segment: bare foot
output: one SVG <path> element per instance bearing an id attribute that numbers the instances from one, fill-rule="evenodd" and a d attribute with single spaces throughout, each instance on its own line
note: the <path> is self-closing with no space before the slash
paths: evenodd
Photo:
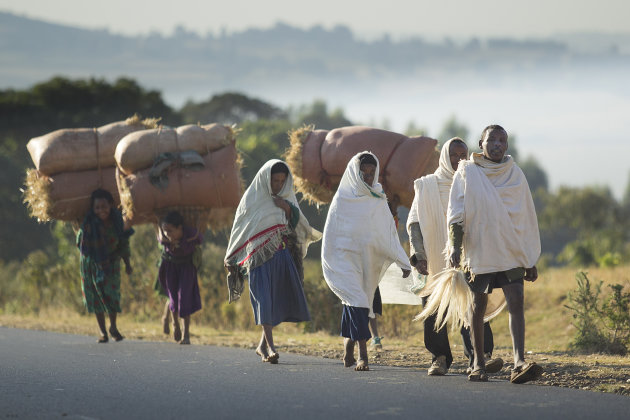
<path id="1" fill-rule="evenodd" d="M 270 361 L 268 359 L 269 355 L 266 346 L 258 346 L 260 347 L 256 348 L 256 354 L 260 356 L 261 356 L 261 358 L 262 362 L 266 362 Z"/>
<path id="2" fill-rule="evenodd" d="M 351 340 L 348 338 L 344 338 L 344 354 L 343 359 L 344 363 L 344 367 L 349 367 L 353 366 L 356 362 L 356 360 L 354 356 L 355 342 Z"/>
<path id="3" fill-rule="evenodd" d="M 349 355 L 346 353 L 344 353 L 343 362 L 344 360 L 344 367 L 349 367 L 353 366 L 356 362 L 356 360 L 353 355 Z"/>
<path id="4" fill-rule="evenodd" d="M 118 328 L 114 328 L 110 327 L 109 331 L 111 336 L 113 337 L 116 342 L 122 341 L 124 338 L 117 329 Z"/>
<path id="5" fill-rule="evenodd" d="M 355 366 L 355 371 L 369 371 L 368 361 L 363 359 L 360 359 L 358 362 L 356 368 Z"/>
<path id="6" fill-rule="evenodd" d="M 175 341 L 178 342 L 182 339 L 182 334 L 180 326 L 176 323 L 177 324 L 173 324 L 173 336 Z"/>
<path id="7" fill-rule="evenodd" d="M 274 364 L 278 364 L 279 354 L 276 352 L 274 352 L 270 354 L 267 359 L 269 363 Z"/>

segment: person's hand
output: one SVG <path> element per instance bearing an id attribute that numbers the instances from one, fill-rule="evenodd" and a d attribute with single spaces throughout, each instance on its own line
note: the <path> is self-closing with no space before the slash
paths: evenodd
<path id="1" fill-rule="evenodd" d="M 451 248 L 449 261 L 451 268 L 455 268 L 459 267 L 460 263 L 461 255 L 461 250 L 459 249 Z"/>
<path id="2" fill-rule="evenodd" d="M 286 211 L 288 211 L 290 208 L 286 201 L 280 197 L 276 195 L 272 195 L 272 199 L 273 199 L 275 205 L 280 208 Z"/>
<path id="3" fill-rule="evenodd" d="M 424 275 L 428 275 L 427 261 L 425 260 L 418 260 L 416 265 L 415 263 L 415 266 L 416 270 L 420 273 Z"/>
<path id="4" fill-rule="evenodd" d="M 403 269 L 401 268 L 403 274 L 402 277 L 405 278 L 409 277 L 409 276 L 411 272 L 411 270 Z"/>
<path id="5" fill-rule="evenodd" d="M 533 282 L 537 280 L 538 276 L 536 265 L 532 267 L 527 269 L 526 268 L 525 273 L 524 280 Z"/>
<path id="6" fill-rule="evenodd" d="M 133 273 L 133 269 L 130 263 L 126 263 L 125 267 L 125 271 L 127 275 L 131 275 Z"/>

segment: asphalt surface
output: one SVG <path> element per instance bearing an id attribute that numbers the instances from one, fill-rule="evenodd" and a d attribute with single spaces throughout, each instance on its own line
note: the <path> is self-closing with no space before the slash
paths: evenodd
<path id="1" fill-rule="evenodd" d="M 15 329 L 0 327 L 0 418 L 35 419 L 61 418 L 70 419 L 244 419 L 356 419 L 361 418 L 488 419 L 630 419 L 630 398 L 616 395 L 533 385 L 514 385 L 502 380 L 492 380 L 487 383 L 469 383 L 464 375 L 448 375 L 444 377 L 427 377 L 425 369 L 372 366 L 370 372 L 354 372 L 339 361 L 282 353 L 278 366 L 264 363 L 250 350 L 196 345 L 184 346 L 174 343 L 161 343 L 127 340 L 117 343 L 97 344 L 94 337 Z"/>

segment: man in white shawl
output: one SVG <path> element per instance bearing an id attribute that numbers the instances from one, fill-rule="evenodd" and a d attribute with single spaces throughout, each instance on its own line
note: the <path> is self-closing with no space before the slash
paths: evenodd
<path id="1" fill-rule="evenodd" d="M 411 269 L 404 251 L 399 241 L 394 220 L 387 204 L 387 200 L 381 185 L 378 181 L 379 167 L 378 159 L 372 153 L 363 152 L 354 156 L 349 162 L 330 206 L 324 230 L 322 252 L 322 264 L 324 277 L 329 287 L 340 299 L 343 305 L 341 325 L 341 334 L 344 338 L 344 366 L 351 367 L 356 361 L 354 354 L 355 343 L 359 342 L 359 359 L 355 370 L 362 371 L 369 370 L 368 363 L 367 340 L 371 338 L 369 327 L 369 319 L 374 317 L 372 305 L 375 291 L 384 273 L 391 264 L 395 263 L 402 269 L 403 277 L 408 277 Z"/>
<path id="2" fill-rule="evenodd" d="M 262 336 L 256 352 L 261 358 L 263 362 L 278 363 L 279 356 L 274 346 L 272 328 L 282 322 L 294 322 L 309 321 L 310 317 L 303 288 L 302 260 L 305 256 L 309 243 L 321 239 L 321 233 L 312 228 L 300 210 L 294 191 L 293 178 L 285 162 L 275 159 L 269 161 L 259 170 L 251 184 L 242 197 L 236 212 L 224 263 L 229 272 L 228 278 L 229 300 L 231 302 L 239 298 L 243 290 L 243 276 L 249 274 L 250 298 L 257 326 L 262 324 Z"/>
<path id="3" fill-rule="evenodd" d="M 410 240 L 410 262 L 420 274 L 427 275 L 427 284 L 420 292 L 424 306 L 433 288 L 434 276 L 447 268 L 447 262 L 443 252 L 448 240 L 448 227 L 446 221 L 446 213 L 453 176 L 460 162 L 468 158 L 468 149 L 464 141 L 458 137 L 453 137 L 442 146 L 438 167 L 434 173 L 414 180 L 414 198 L 407 221 L 407 229 Z M 452 364 L 453 358 L 450 347 L 447 329 L 445 326 L 436 331 L 436 322 L 437 314 L 434 313 L 423 320 L 425 346 L 432 355 L 432 363 L 427 373 L 432 376 L 445 375 Z M 489 373 L 497 373 L 503 366 L 503 359 L 491 359 L 493 348 L 493 337 L 491 327 L 487 321 L 484 325 L 484 354 L 487 359 L 486 368 Z M 464 345 L 464 353 L 469 359 L 470 370 L 472 370 L 474 352 L 470 341 L 469 328 L 462 326 L 461 333 Z"/>
<path id="4" fill-rule="evenodd" d="M 483 153 L 473 153 L 470 160 L 460 163 L 452 184 L 447 215 L 449 230 L 449 260 L 452 267 L 462 266 L 466 273 L 473 296 L 471 327 L 474 356 L 473 370 L 468 377 L 472 381 L 487 381 L 483 351 L 484 332 L 483 319 L 489 295 L 494 288 L 502 288 L 506 299 L 509 313 L 509 326 L 513 344 L 514 366 L 511 375 L 511 383 L 522 383 L 536 379 L 542 375 L 542 368 L 534 363 L 525 363 L 524 354 L 525 328 L 523 280 L 535 281 L 538 275 L 535 265 L 540 255 L 540 240 L 536 214 L 529 186 L 522 171 L 506 153 L 508 146 L 508 134 L 500 125 L 490 125 L 483 130 L 479 145 Z"/>

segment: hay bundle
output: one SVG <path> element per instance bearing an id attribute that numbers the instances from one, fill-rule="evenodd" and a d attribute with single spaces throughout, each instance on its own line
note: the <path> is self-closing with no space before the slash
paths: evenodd
<path id="1" fill-rule="evenodd" d="M 202 155 L 219 149 L 230 144 L 234 139 L 234 132 L 230 127 L 216 124 L 202 125 L 187 125 L 176 128 L 160 127 L 155 129 L 139 131 L 128 135 L 119 142 L 115 151 L 115 160 L 124 175 L 130 175 L 140 170 L 151 166 L 156 158 L 163 153 L 171 153 L 186 150 L 193 150 Z"/>
<path id="2" fill-rule="evenodd" d="M 47 176 L 34 169 L 27 170 L 26 183 L 27 187 L 24 192 L 24 201 L 27 205 L 31 216 L 37 219 L 40 223 L 54 220 L 67 221 L 80 221 L 89 210 L 91 193 L 98 188 L 102 188 L 111 192 L 117 207 L 120 203 L 115 176 L 115 167 L 99 170 L 93 170 L 61 173 L 51 176 Z"/>
<path id="3" fill-rule="evenodd" d="M 356 126 L 339 128 L 330 131 L 315 130 L 310 125 L 289 133 L 291 145 L 285 156 L 294 176 L 296 188 L 308 201 L 320 204 L 330 203 L 349 160 L 357 153 L 367 150 L 375 154 L 381 162 L 379 180 L 382 184 L 388 197 L 398 196 L 402 205 L 409 207 L 413 199 L 413 181 L 418 178 L 435 170 L 438 164 L 439 154 L 436 148 L 437 141 L 427 137 L 409 137 L 393 132 L 368 127 Z"/>
<path id="4" fill-rule="evenodd" d="M 94 129 L 62 129 L 30 140 L 27 147 L 37 169 L 27 169 L 24 193 L 24 201 L 28 208 L 31 216 L 42 222 L 56 220 L 76 222 L 82 219 L 89 209 L 90 194 L 97 188 L 103 188 L 111 192 L 117 205 L 119 201 L 115 172 L 114 150 L 119 140 L 129 133 L 155 126 L 158 120 L 150 119 L 141 121 L 137 115 L 124 121 L 116 122 Z"/>
<path id="5" fill-rule="evenodd" d="M 230 225 L 242 194 L 243 188 L 240 172 L 241 168 L 241 161 L 235 146 L 235 139 L 228 144 L 203 156 L 203 168 L 185 168 L 176 163 L 168 168 L 168 185 L 161 189 L 151 182 L 150 169 L 144 169 L 130 175 L 125 175 L 121 169 L 117 169 L 117 183 L 123 212 L 132 225 L 158 222 L 168 211 L 177 210 L 184 216 L 186 222 L 202 230 L 209 228 L 216 230 Z"/>
<path id="6" fill-rule="evenodd" d="M 463 326 L 470 326 L 469 311 L 473 302 L 473 294 L 468 286 L 466 277 L 464 272 L 453 267 L 436 274 L 433 281 L 434 287 L 422 312 L 415 317 L 413 321 L 421 321 L 436 313 L 435 331 L 439 331 L 449 322 L 453 331 L 459 330 Z M 488 322 L 499 314 L 507 304 L 502 293 L 488 294 L 488 301 L 484 318 L 484 322 Z"/>

